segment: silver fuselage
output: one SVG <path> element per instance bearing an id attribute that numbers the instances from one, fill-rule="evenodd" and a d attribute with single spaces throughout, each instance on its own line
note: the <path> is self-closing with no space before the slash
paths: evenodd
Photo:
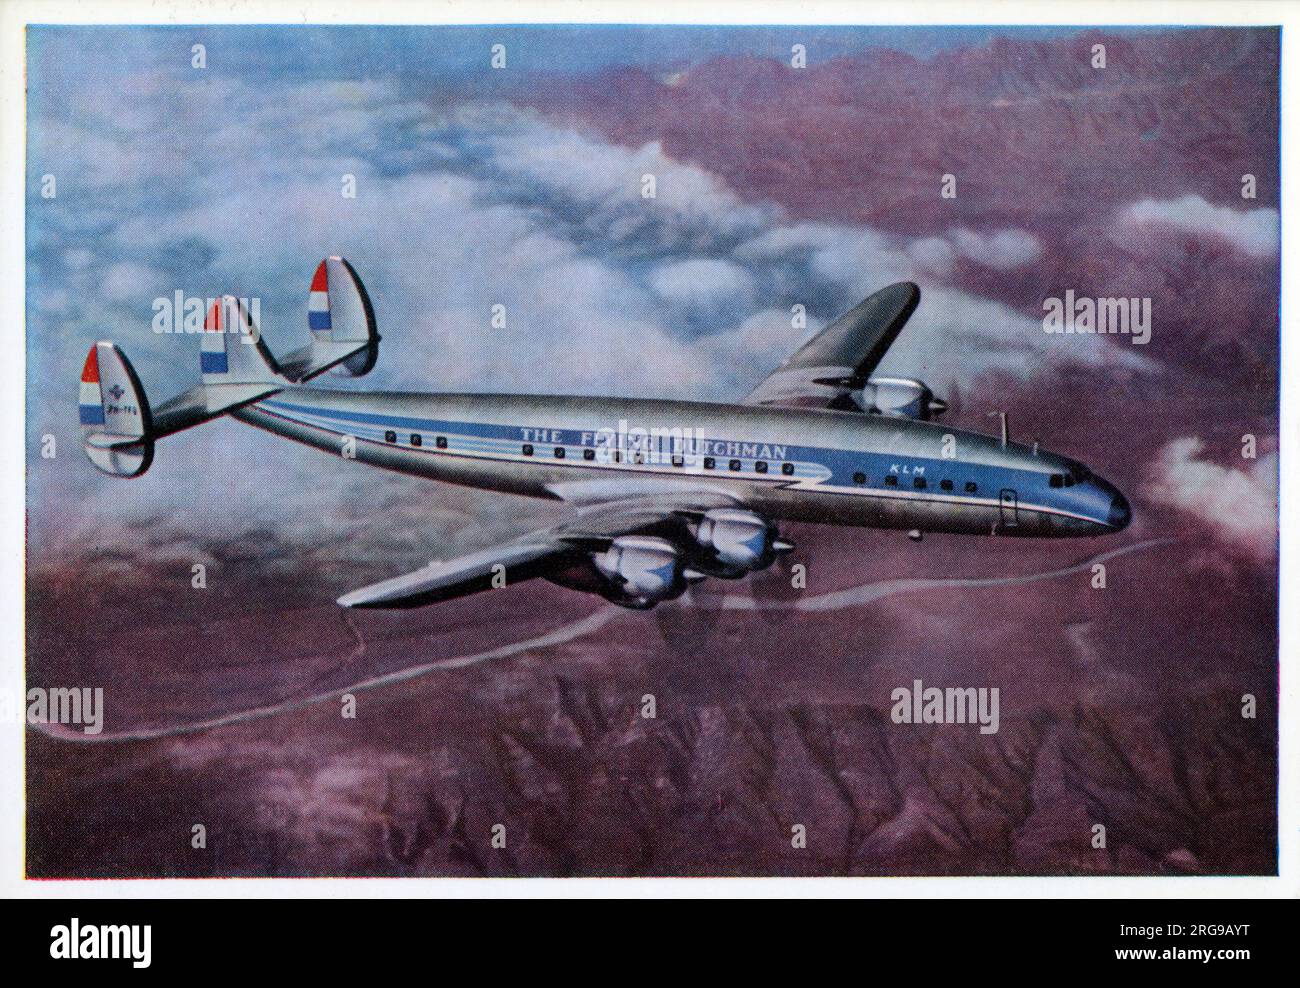
<path id="1" fill-rule="evenodd" d="M 1048 452 L 931 422 L 858 413 L 643 399 L 473 394 L 360 393 L 291 387 L 233 413 L 240 420 L 358 462 L 454 484 L 535 497 L 581 497 L 607 488 L 627 496 L 675 487 L 725 490 L 768 518 L 935 532 L 1051 537 L 1098 535 L 1120 530 L 1129 522 L 1129 506 L 1117 489 L 1076 462 Z"/>

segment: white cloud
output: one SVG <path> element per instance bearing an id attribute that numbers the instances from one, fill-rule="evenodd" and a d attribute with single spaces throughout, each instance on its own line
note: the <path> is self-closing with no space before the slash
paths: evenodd
<path id="1" fill-rule="evenodd" d="M 915 240 L 907 246 L 906 251 L 909 257 L 922 269 L 930 271 L 937 275 L 945 275 L 950 272 L 955 258 L 955 252 L 951 243 L 943 237 L 927 237 Z"/>
<path id="2" fill-rule="evenodd" d="M 1219 535 L 1224 542 L 1260 558 L 1270 558 L 1275 551 L 1277 530 L 1277 497 L 1276 480 L 1278 461 L 1276 453 L 1262 455 L 1245 470 L 1230 469 L 1200 458 L 1206 446 L 1198 437 L 1182 437 L 1168 444 L 1160 455 L 1144 493 L 1152 502 L 1170 506 L 1197 517 Z"/>
<path id="3" fill-rule="evenodd" d="M 1048 364 L 1067 362 L 1131 372 L 1153 372 L 1157 365 L 1131 345 L 1117 345 L 1104 337 L 1051 335 L 1044 333 L 1041 319 L 1025 315 L 997 302 L 941 285 L 923 290 L 920 306 L 880 365 L 879 373 L 923 377 L 934 387 L 943 387 L 950 381 L 968 382 L 983 373 L 994 370 L 1027 377 Z"/>
<path id="4" fill-rule="evenodd" d="M 999 230 L 992 233 L 981 233 L 965 228 L 957 228 L 949 231 L 949 237 L 959 253 L 971 261 L 1002 271 L 1008 271 L 1028 265 L 1039 259 L 1044 246 L 1037 237 L 1027 231 L 1011 228 Z"/>
<path id="5" fill-rule="evenodd" d="M 1189 195 L 1176 200 L 1158 201 L 1147 199 L 1134 204 L 1122 214 L 1130 223 L 1169 225 L 1189 234 L 1226 239 L 1248 256 L 1258 259 L 1270 258 L 1277 253 L 1279 242 L 1279 215 L 1277 209 L 1267 208 L 1239 210 L 1211 205 L 1198 195 Z"/>
<path id="6" fill-rule="evenodd" d="M 141 318 L 152 320 L 153 313 L 151 303 L 154 298 L 169 295 L 172 289 L 168 286 L 166 274 L 140 264 L 125 262 L 110 265 L 103 273 L 101 281 L 101 291 L 111 301 L 129 304 L 140 313 Z"/>
<path id="7" fill-rule="evenodd" d="M 746 205 L 712 173 L 668 158 L 657 141 L 634 149 L 596 141 L 575 131 L 562 129 L 520 114 L 503 133 L 486 133 L 484 144 L 493 151 L 492 162 L 499 175 L 528 183 L 529 188 L 560 195 L 589 207 L 598 218 L 620 213 L 690 227 L 705 225 L 724 234 L 739 234 L 762 226 L 780 212 L 775 207 Z M 654 179 L 654 197 L 646 198 L 643 194 L 647 175 Z"/>
<path id="8" fill-rule="evenodd" d="M 65 266 L 72 270 L 80 271 L 90 266 L 95 260 L 95 255 L 89 249 L 82 247 L 74 247 L 63 252 L 62 259 Z"/>
<path id="9" fill-rule="evenodd" d="M 651 287 L 663 298 L 679 304 L 731 302 L 736 304 L 740 310 L 752 303 L 755 279 L 737 264 L 721 259 L 689 259 L 661 265 L 650 276 Z"/>

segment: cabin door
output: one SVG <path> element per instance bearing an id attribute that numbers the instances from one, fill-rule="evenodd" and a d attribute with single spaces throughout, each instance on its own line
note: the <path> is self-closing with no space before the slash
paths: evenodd
<path id="1" fill-rule="evenodd" d="M 1001 523 L 1003 527 L 1016 527 L 1018 523 L 1017 512 L 1017 495 L 1015 489 L 1003 489 L 1000 494 L 1000 507 Z"/>

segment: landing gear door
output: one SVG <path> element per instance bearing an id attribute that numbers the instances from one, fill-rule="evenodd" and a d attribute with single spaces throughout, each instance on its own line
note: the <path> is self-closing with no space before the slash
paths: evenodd
<path id="1" fill-rule="evenodd" d="M 1015 489 L 1002 489 L 1000 493 L 1000 520 L 1003 527 L 1009 528 L 1018 526 L 1017 507 L 1017 495 Z"/>

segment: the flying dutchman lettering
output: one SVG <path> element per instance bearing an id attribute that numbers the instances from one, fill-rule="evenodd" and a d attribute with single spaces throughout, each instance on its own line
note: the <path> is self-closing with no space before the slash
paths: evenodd
<path id="1" fill-rule="evenodd" d="M 655 426 L 647 428 L 629 424 L 628 420 L 620 420 L 617 427 L 578 432 L 576 441 L 561 430 L 520 426 L 519 433 L 522 441 L 557 445 L 574 444 L 595 449 L 606 455 L 614 451 L 626 454 L 642 454 L 642 463 L 668 462 L 674 456 L 697 458 L 707 456 L 774 461 L 788 460 L 788 447 L 780 444 L 704 438 L 701 430 L 689 427 L 671 427 Z"/>
<path id="2" fill-rule="evenodd" d="M 562 431 L 540 428 L 520 428 L 523 441 L 559 444 L 563 444 L 563 435 Z"/>

